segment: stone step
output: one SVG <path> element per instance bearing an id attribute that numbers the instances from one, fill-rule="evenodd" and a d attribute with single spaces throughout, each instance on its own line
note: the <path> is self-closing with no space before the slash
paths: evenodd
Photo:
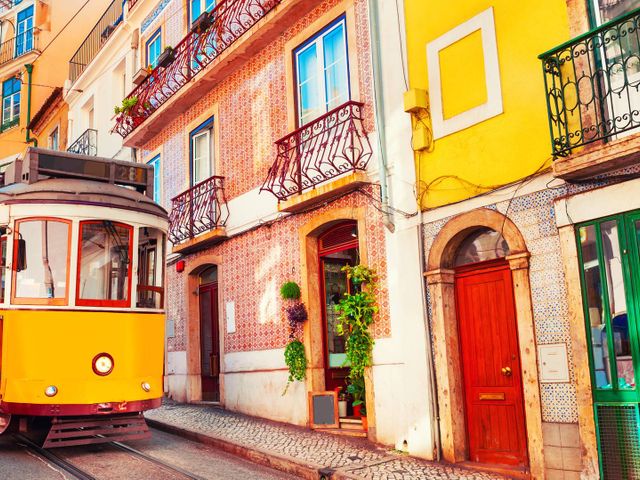
<path id="1" fill-rule="evenodd" d="M 367 438 L 367 434 L 363 429 L 358 430 L 339 428 L 329 429 L 331 428 L 322 428 L 320 429 L 315 429 L 318 431 L 337 435 L 354 437 Z"/>

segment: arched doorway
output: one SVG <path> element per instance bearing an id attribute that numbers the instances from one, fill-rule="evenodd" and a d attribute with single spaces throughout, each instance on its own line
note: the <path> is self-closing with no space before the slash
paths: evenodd
<path id="1" fill-rule="evenodd" d="M 461 243 L 454 258 L 455 276 L 455 293 L 465 397 L 464 401 L 465 421 L 468 440 L 468 456 L 470 461 L 486 464 L 511 465 L 519 467 L 528 467 L 528 461 L 519 347 L 511 270 L 505 258 L 509 252 L 509 247 L 501 234 L 489 228 L 482 227 L 470 233 Z"/>
<path id="2" fill-rule="evenodd" d="M 320 236 L 318 240 L 318 254 L 320 270 L 320 279 L 321 307 L 323 323 L 323 342 L 325 381 L 325 388 L 330 391 L 338 387 L 345 387 L 349 369 L 345 364 L 346 359 L 345 348 L 345 339 L 337 333 L 336 329 L 338 314 L 335 308 L 344 294 L 352 292 L 354 287 L 348 279 L 346 273 L 341 270 L 346 265 L 356 266 L 359 262 L 358 233 L 357 223 L 353 221 L 346 221 L 333 226 Z"/>
<path id="3" fill-rule="evenodd" d="M 202 401 L 220 401 L 220 348 L 218 302 L 218 275 L 217 266 L 213 265 L 204 269 L 198 276 L 199 285 L 198 289 L 199 307 L 200 345 L 200 364 L 202 396 Z"/>
<path id="4" fill-rule="evenodd" d="M 431 310 L 431 331 L 433 344 L 442 454 L 444 459 L 451 462 L 463 462 L 472 460 L 473 448 L 467 425 L 465 380 L 463 342 L 468 343 L 460 325 L 459 312 L 466 307 L 460 291 L 471 285 L 459 285 L 465 276 L 473 278 L 468 281 L 488 290 L 492 280 L 496 290 L 503 286 L 503 298 L 512 298 L 519 364 L 503 364 L 494 373 L 503 378 L 502 368 L 511 368 L 511 382 L 515 383 L 514 367 L 519 369 L 526 436 L 526 455 L 528 459 L 528 472 L 532 478 L 543 478 L 545 470 L 543 451 L 542 417 L 529 272 L 529 253 L 523 236 L 515 224 L 507 217 L 493 209 L 481 208 L 452 217 L 440 230 L 429 250 L 426 276 L 428 285 Z M 483 231 L 501 232 L 504 242 L 489 242 L 490 236 L 483 235 Z M 476 298 L 472 304 L 488 309 L 488 302 Z M 480 394 L 486 394 L 488 403 L 493 391 L 475 391 L 478 403 Z M 483 273 L 494 277 L 482 279 L 472 277 Z M 487 242 L 493 246 L 493 253 L 486 251 Z M 503 393 L 506 401 L 509 392 L 495 392 L 496 396 Z M 473 308 L 470 315 L 479 309 Z M 481 329 L 479 335 L 487 333 Z M 472 249 L 475 241 L 475 254 Z"/>

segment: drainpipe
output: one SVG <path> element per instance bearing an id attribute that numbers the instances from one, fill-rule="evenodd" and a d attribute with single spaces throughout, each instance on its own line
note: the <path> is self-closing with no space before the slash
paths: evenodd
<path id="1" fill-rule="evenodd" d="M 33 65 L 31 64 L 24 65 L 27 72 L 28 80 L 27 106 L 26 135 L 26 144 L 33 143 L 34 147 L 38 146 L 37 138 L 29 136 L 31 132 L 28 126 L 31 120 L 31 112 L 32 90 L 32 79 Z"/>
<path id="2" fill-rule="evenodd" d="M 383 218 L 383 223 L 388 230 L 393 233 L 396 229 L 389 213 L 389 199 L 387 178 L 386 149 L 386 129 L 384 111 L 384 103 L 382 69 L 382 61 L 380 47 L 379 22 L 378 0 L 370 0 L 369 5 L 369 13 L 371 41 L 371 57 L 374 81 L 375 113 L 375 118 L 378 135 L 378 148 L 379 174 L 381 190 L 381 207 Z"/>

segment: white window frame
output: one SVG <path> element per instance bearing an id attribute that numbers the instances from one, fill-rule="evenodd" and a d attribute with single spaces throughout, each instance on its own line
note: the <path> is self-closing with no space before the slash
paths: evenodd
<path id="1" fill-rule="evenodd" d="M 147 165 L 152 166 L 153 170 L 153 185 L 154 189 L 153 194 L 153 199 L 157 204 L 162 204 L 162 174 L 161 155 L 157 154 L 147 161 Z"/>
<path id="2" fill-rule="evenodd" d="M 59 150 L 60 148 L 60 130 L 59 125 L 56 125 L 51 131 L 48 136 L 48 147 L 51 149 L 55 150 Z M 54 140 L 55 138 L 55 142 L 58 145 L 54 145 Z"/>
<path id="3" fill-rule="evenodd" d="M 202 131 L 192 135 L 191 138 L 191 157 L 192 179 L 192 186 L 197 184 L 209 178 L 215 174 L 214 170 L 213 154 L 214 150 L 213 139 L 213 124 L 211 127 L 203 129 Z M 207 147 L 207 160 L 202 156 L 196 157 L 196 140 L 206 135 L 207 141 L 203 142 Z M 197 178 L 196 171 L 196 165 L 199 160 L 204 162 L 201 164 L 208 165 L 208 174 L 202 178 Z"/>

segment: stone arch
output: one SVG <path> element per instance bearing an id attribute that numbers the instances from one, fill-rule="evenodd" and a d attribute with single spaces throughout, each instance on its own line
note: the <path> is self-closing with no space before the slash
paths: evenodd
<path id="1" fill-rule="evenodd" d="M 459 215 L 449 220 L 439 232 L 432 245 L 428 256 L 426 277 L 430 295 L 432 311 L 431 326 L 439 408 L 442 453 L 445 460 L 452 462 L 459 462 L 468 460 L 468 450 L 464 406 L 463 377 L 458 333 L 453 264 L 458 248 L 463 240 L 474 231 L 484 227 L 501 232 L 509 247 L 510 253 L 506 258 L 512 272 L 518 333 L 530 469 L 532 478 L 544 478 L 544 467 L 541 408 L 529 274 L 529 253 L 523 236 L 517 227 L 509 218 L 497 211 L 485 208 L 479 208 Z"/>

